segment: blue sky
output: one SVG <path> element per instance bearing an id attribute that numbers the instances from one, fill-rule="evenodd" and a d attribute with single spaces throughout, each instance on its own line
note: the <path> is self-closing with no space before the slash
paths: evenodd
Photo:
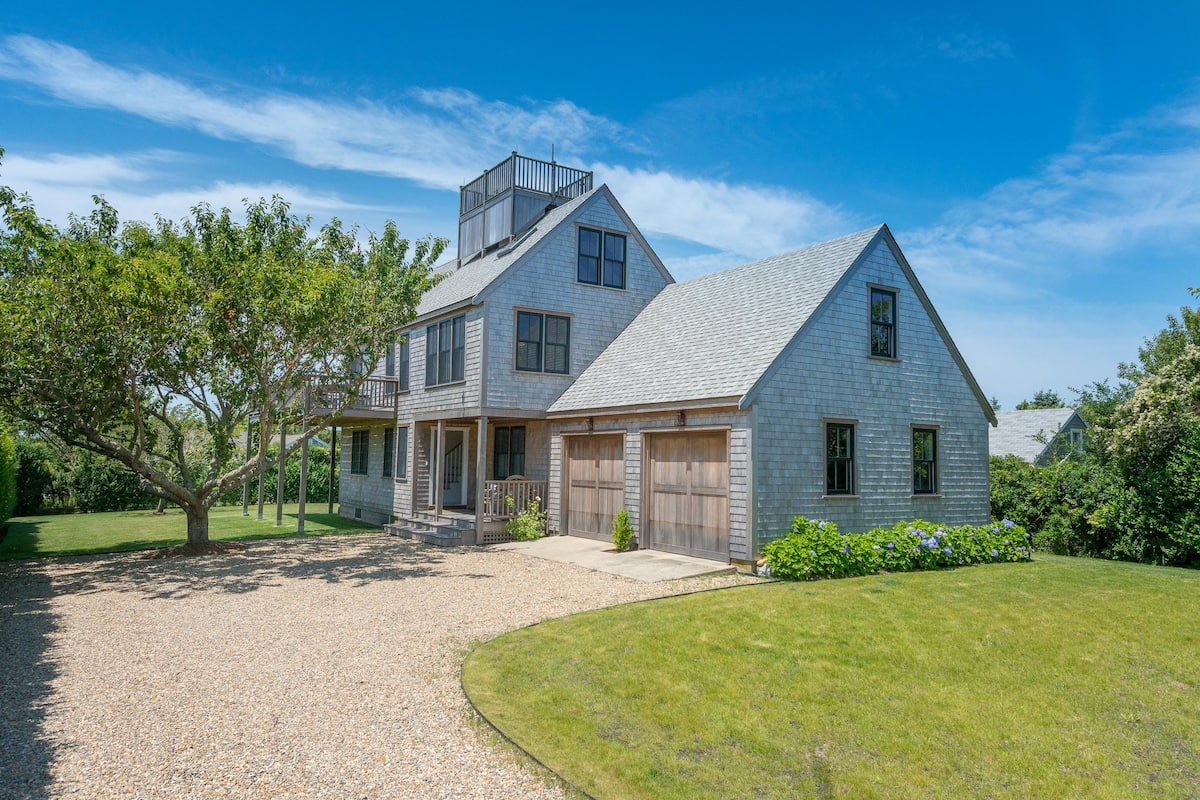
<path id="1" fill-rule="evenodd" d="M 513 151 L 591 169 L 608 184 L 679 280 L 887 222 L 986 393 L 1008 408 L 1042 388 L 1060 392 L 1114 375 L 1190 296 L 1200 276 L 1200 10 L 1189 3 L 1011 3 L 981 10 L 962 3 L 862 3 L 788 10 L 755 1 L 722 7 L 722 18 L 691 4 L 613 2 L 594 5 L 359 4 L 350 10 L 300 2 L 263 9 L 252 3 L 156 6 L 151 14 L 140 4 L 22 4 L 0 18 L 0 182 L 31 194 L 42 215 L 59 221 L 89 208 L 91 194 L 103 193 L 126 218 L 179 217 L 198 201 L 239 208 L 243 199 L 279 193 L 319 223 L 332 215 L 374 231 L 392 217 L 405 235 L 456 235 L 457 187 Z"/>

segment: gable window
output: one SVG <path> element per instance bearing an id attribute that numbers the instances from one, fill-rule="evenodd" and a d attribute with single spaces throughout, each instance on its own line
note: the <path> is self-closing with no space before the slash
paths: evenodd
<path id="1" fill-rule="evenodd" d="M 914 494 L 936 494 L 938 478 L 937 471 L 937 431 L 933 429 L 914 428 L 912 432 L 912 447 L 913 451 L 912 462 L 912 490 Z"/>
<path id="2" fill-rule="evenodd" d="M 1072 452 L 1079 454 L 1084 453 L 1084 430 L 1077 428 L 1072 428 L 1068 430 L 1069 446 Z"/>
<path id="3" fill-rule="evenodd" d="M 401 427 L 397 429 L 396 442 L 396 454 L 395 477 L 403 479 L 407 477 L 408 435 L 408 427 Z"/>
<path id="4" fill-rule="evenodd" d="M 896 292 L 872 287 L 870 291 L 870 352 L 873 357 L 896 358 Z"/>
<path id="5" fill-rule="evenodd" d="M 524 475 L 525 469 L 525 438 L 526 430 L 524 426 L 513 426 L 509 427 L 496 427 L 495 432 L 493 475 L 495 480 L 503 480 L 514 475 Z"/>
<path id="6" fill-rule="evenodd" d="M 409 385 L 410 359 L 409 352 L 409 338 L 406 334 L 397 344 L 397 367 L 398 387 L 400 391 L 409 391 Z"/>
<path id="7" fill-rule="evenodd" d="M 362 475 L 368 475 L 368 464 L 369 430 L 364 430 L 352 431 L 350 460 L 351 458 L 351 474 Z"/>
<path id="8" fill-rule="evenodd" d="M 515 368 L 521 371 L 569 374 L 570 317 L 522 311 L 517 311 Z"/>
<path id="9" fill-rule="evenodd" d="M 854 493 L 854 425 L 849 423 L 826 423 L 826 476 L 825 495 L 850 495 Z"/>
<path id="10" fill-rule="evenodd" d="M 395 430 L 391 428 L 384 429 L 383 454 L 383 477 L 392 477 L 395 455 Z"/>
<path id="11" fill-rule="evenodd" d="M 579 228 L 577 280 L 581 283 L 625 289 L 626 255 L 626 236 L 619 234 L 587 228 Z"/>
<path id="12" fill-rule="evenodd" d="M 427 326 L 426 333 L 426 386 L 432 386 L 460 381 L 464 380 L 465 347 L 465 315 L 458 316 Z"/>

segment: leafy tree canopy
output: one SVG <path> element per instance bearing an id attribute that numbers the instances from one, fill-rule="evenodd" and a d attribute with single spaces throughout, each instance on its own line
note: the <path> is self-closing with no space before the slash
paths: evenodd
<path id="1" fill-rule="evenodd" d="M 1065 404 L 1059 395 L 1054 390 L 1042 390 L 1035 392 L 1033 400 L 1024 400 L 1017 404 L 1016 409 L 1021 410 L 1062 408 Z"/>
<path id="2" fill-rule="evenodd" d="M 188 515 L 189 545 L 207 543 L 207 511 L 219 498 L 268 463 L 266 436 L 250 459 L 238 455 L 234 432 L 253 412 L 267 431 L 287 420 L 299 421 L 306 390 L 315 380 L 340 387 L 324 416 L 308 419 L 302 432 L 289 440 L 289 453 L 353 402 L 365 378 L 357 363 L 376 363 L 398 328 L 414 317 L 418 299 L 431 284 L 431 268 L 447 243 L 427 236 L 410 245 L 391 221 L 364 245 L 335 218 L 316 232 L 279 197 L 246 203 L 244 225 L 228 210 L 199 205 L 183 221 L 120 222 L 117 211 L 99 196 L 87 217 L 72 217 L 64 230 L 37 216 L 31 198 L 0 186 L 0 389 L 0 411 L 78 446 L 119 461 L 140 477 L 144 490 L 182 506 Z"/>

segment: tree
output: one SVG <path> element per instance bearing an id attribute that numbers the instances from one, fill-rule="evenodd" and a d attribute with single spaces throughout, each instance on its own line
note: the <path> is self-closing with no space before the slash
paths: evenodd
<path id="1" fill-rule="evenodd" d="M 190 547 L 205 550 L 208 543 L 208 512 L 221 496 L 278 460 L 268 458 L 266 435 L 250 458 L 240 457 L 234 431 L 254 412 L 265 430 L 304 420 L 302 431 L 290 438 L 284 458 L 352 403 L 367 376 L 356 365 L 377 362 L 397 328 L 413 318 L 418 299 L 431 284 L 431 268 L 447 243 L 427 236 L 411 247 L 389 220 L 380 236 L 371 234 L 365 247 L 335 219 L 310 236 L 310 219 L 297 217 L 280 197 L 245 204 L 245 224 L 237 223 L 229 210 L 199 205 L 179 224 L 159 218 L 154 225 L 119 222 L 117 211 L 99 196 L 87 218 L 71 217 L 65 231 L 38 217 L 31 199 L 0 186 L 0 318 L 0 410 L 67 443 L 113 459 L 137 475 L 143 490 L 185 509 Z M 341 388 L 320 417 L 302 415 L 304 397 L 315 379 Z M 188 457 L 196 443 L 180 423 L 180 408 L 190 409 L 201 422 L 203 461 Z"/>
<path id="2" fill-rule="evenodd" d="M 1042 409 L 1051 409 L 1064 407 L 1064 402 L 1058 394 L 1052 390 L 1042 390 L 1035 392 L 1033 400 L 1024 400 L 1017 404 L 1016 409 L 1019 410 Z"/>

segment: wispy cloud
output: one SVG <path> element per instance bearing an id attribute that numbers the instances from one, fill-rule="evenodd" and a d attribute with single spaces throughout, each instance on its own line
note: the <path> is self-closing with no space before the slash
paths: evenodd
<path id="1" fill-rule="evenodd" d="M 1012 49 L 1008 42 L 1002 38 L 969 33 L 960 32 L 947 36 L 940 37 L 937 41 L 937 49 L 940 54 L 953 60 L 968 62 L 1006 58 L 1012 56 Z"/>

